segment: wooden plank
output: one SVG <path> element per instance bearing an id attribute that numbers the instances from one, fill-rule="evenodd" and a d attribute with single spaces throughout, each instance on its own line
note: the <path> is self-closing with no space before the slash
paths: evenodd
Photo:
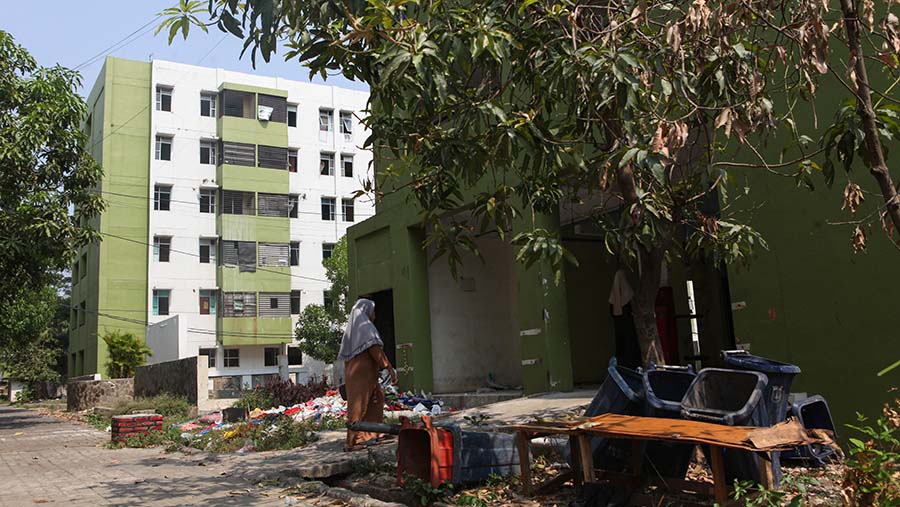
<path id="1" fill-rule="evenodd" d="M 773 465 L 771 452 L 758 452 L 756 455 L 762 474 L 762 482 L 761 486 L 767 489 L 774 489 L 775 486 Z"/>
<path id="2" fill-rule="evenodd" d="M 714 495 L 716 502 L 720 505 L 725 505 L 728 500 L 728 493 L 729 489 L 726 478 L 725 472 L 723 452 L 723 447 L 712 445 L 710 446 L 711 462 L 711 466 L 714 484 Z"/>
<path id="3" fill-rule="evenodd" d="M 574 477 L 573 482 L 576 487 L 583 485 L 583 475 L 581 471 L 580 458 L 580 450 L 577 437 L 573 436 L 569 436 L 569 447 L 572 471 L 574 472 Z"/>
<path id="4" fill-rule="evenodd" d="M 535 496 L 540 496 L 549 494 L 557 490 L 570 480 L 575 480 L 580 474 L 574 470 L 570 470 L 560 474 L 552 479 L 541 484 L 536 487 L 533 492 Z"/>
<path id="5" fill-rule="evenodd" d="M 523 496 L 527 497 L 531 496 L 532 487 L 532 483 L 530 467 L 531 466 L 530 445 L 531 435 L 527 432 L 519 430 L 516 434 L 516 443 L 518 451 L 520 467 L 520 475 L 522 486 L 522 492 Z"/>
<path id="6" fill-rule="evenodd" d="M 584 483 L 590 483 L 595 481 L 595 474 L 593 456 L 593 451 L 591 445 L 591 440 L 590 436 L 584 435 L 579 435 L 573 438 L 577 439 L 578 443 L 580 462 L 580 466 L 582 470 L 583 478 Z"/>

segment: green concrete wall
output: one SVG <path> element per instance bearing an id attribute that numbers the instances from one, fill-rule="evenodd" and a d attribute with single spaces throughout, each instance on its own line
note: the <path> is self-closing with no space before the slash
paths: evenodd
<path id="1" fill-rule="evenodd" d="M 219 315 L 218 320 L 219 339 L 224 346 L 289 343 L 292 333 L 291 318 L 225 317 Z M 290 219 L 283 217 L 265 217 L 249 215 L 232 215 L 220 213 L 217 217 L 217 231 L 222 240 L 288 243 L 290 239 Z M 224 164 L 217 167 L 217 180 L 223 189 L 262 193 L 289 194 L 289 171 Z M 252 272 L 242 272 L 236 267 L 218 266 L 217 271 L 217 282 L 221 292 L 291 292 L 290 267 L 265 267 Z M 288 147 L 287 124 L 226 116 L 217 118 L 217 134 L 225 142 L 237 142 L 280 147 Z M 286 91 L 226 83 L 219 88 L 287 97 Z M 247 337 L 241 335 L 257 334 L 269 336 Z M 254 115 L 257 100 L 254 96 Z"/>
<path id="2" fill-rule="evenodd" d="M 149 192 L 150 116 L 151 111 L 150 64 L 107 57 L 104 67 L 88 99 L 92 112 L 92 144 L 96 143 L 95 157 L 102 163 L 105 172 L 101 185 L 101 191 L 151 197 Z M 73 287 L 73 305 L 85 300 L 87 308 L 86 324 L 70 333 L 69 357 L 73 375 L 105 373 L 106 347 L 100 338 L 107 332 L 118 330 L 131 333 L 143 340 L 145 336 L 145 325 L 99 316 L 98 312 L 145 321 L 147 308 L 147 246 L 106 236 L 101 243 L 88 248 L 88 275 Z M 107 208 L 97 223 L 101 233 L 125 237 L 146 243 L 148 235 L 149 207 L 143 209 L 106 195 Z M 72 354 L 83 355 L 83 360 L 73 361 Z"/>

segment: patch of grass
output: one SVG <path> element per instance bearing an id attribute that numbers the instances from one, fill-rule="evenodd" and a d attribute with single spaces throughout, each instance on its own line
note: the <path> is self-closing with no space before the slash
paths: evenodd
<path id="1" fill-rule="evenodd" d="M 429 481 L 425 481 L 413 476 L 408 475 L 404 475 L 403 484 L 403 489 L 415 497 L 421 507 L 426 507 L 446 498 L 453 494 L 453 485 L 448 481 L 435 488 Z"/>
<path id="2" fill-rule="evenodd" d="M 97 412 L 92 412 L 85 415 L 84 421 L 91 426 L 101 431 L 106 431 L 107 427 L 109 427 L 111 423 L 111 419 L 109 415 L 104 414 Z"/>

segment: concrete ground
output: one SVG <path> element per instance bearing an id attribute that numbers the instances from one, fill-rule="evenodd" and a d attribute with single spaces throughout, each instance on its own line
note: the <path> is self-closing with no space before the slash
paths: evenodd
<path id="1" fill-rule="evenodd" d="M 341 467 L 349 470 L 348 454 L 340 452 L 344 435 L 341 431 L 323 434 L 320 442 L 307 448 L 285 451 L 227 455 L 166 453 L 161 449 L 106 449 L 110 435 L 78 424 L 22 409 L 0 406 L 0 507 L 16 507 L 39 504 L 57 504 L 70 506 L 121 505 L 160 506 L 197 505 L 233 506 L 238 505 L 280 506 L 289 505 L 315 505 L 317 501 L 282 498 L 282 488 L 271 483 L 277 479 L 298 479 L 303 464 L 307 475 L 328 474 Z M 355 460 L 365 460 L 368 455 L 355 453 Z M 324 505 L 335 505 L 334 500 L 322 501 Z"/>
<path id="2" fill-rule="evenodd" d="M 584 410 L 591 401 L 596 393 L 597 389 L 582 389 L 577 391 L 548 393 L 510 400 L 470 409 L 436 418 L 436 422 L 448 422 L 466 425 L 466 417 L 483 416 L 487 418 L 482 424 L 486 427 L 498 427 L 504 425 L 528 422 L 537 418 L 551 419 L 583 414 Z M 440 394 L 435 397 L 440 399 Z"/>

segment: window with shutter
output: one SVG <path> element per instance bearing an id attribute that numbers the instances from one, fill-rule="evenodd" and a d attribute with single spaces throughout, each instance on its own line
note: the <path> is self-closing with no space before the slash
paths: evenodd
<path id="1" fill-rule="evenodd" d="M 223 90 L 221 93 L 221 114 L 225 116 L 248 118 L 253 119 L 256 115 L 254 93 L 231 90 Z"/>
<path id="2" fill-rule="evenodd" d="M 276 194 L 258 193 L 258 204 L 259 208 L 258 213 L 259 216 L 279 217 L 289 217 L 289 196 L 284 194 Z"/>
<path id="3" fill-rule="evenodd" d="M 217 117 L 217 94 L 213 93 L 201 93 L 200 106 L 200 112 L 202 117 Z"/>
<path id="4" fill-rule="evenodd" d="M 229 190 L 223 190 L 222 195 L 221 212 L 225 214 L 252 215 L 256 215 L 255 196 L 253 192 L 245 192 Z"/>
<path id="5" fill-rule="evenodd" d="M 291 266 L 298 266 L 299 264 L 300 251 L 299 250 L 299 242 L 290 242 L 290 258 L 289 262 Z"/>
<path id="6" fill-rule="evenodd" d="M 238 241 L 221 241 L 221 253 L 220 258 L 222 266 L 237 266 L 239 262 L 238 251 Z"/>
<path id="7" fill-rule="evenodd" d="M 288 168 L 289 172 L 294 172 L 294 173 L 298 172 L 298 163 L 299 165 L 298 156 L 298 150 L 294 149 L 288 150 Z"/>
<path id="8" fill-rule="evenodd" d="M 259 145 L 258 148 L 258 166 L 262 168 L 266 168 L 284 170 L 288 169 L 288 148 Z"/>
<path id="9" fill-rule="evenodd" d="M 259 253 L 258 258 L 259 266 L 282 267 L 287 267 L 289 264 L 289 257 L 290 245 L 286 243 L 259 243 L 258 249 Z"/>
<path id="10" fill-rule="evenodd" d="M 287 119 L 287 103 L 286 98 L 273 96 L 264 94 L 258 94 L 257 100 L 259 106 L 270 107 L 272 108 L 272 112 L 268 120 L 270 122 L 286 123 Z"/>
<path id="11" fill-rule="evenodd" d="M 259 298 L 260 299 L 259 312 L 260 317 L 290 317 L 290 293 L 260 293 Z"/>
<path id="12" fill-rule="evenodd" d="M 218 163 L 217 154 L 218 142 L 213 140 L 201 140 L 199 145 L 200 147 L 200 163 L 207 165 L 214 165 Z"/>
<path id="13" fill-rule="evenodd" d="M 321 216 L 322 220 L 331 221 L 335 221 L 336 207 L 336 198 L 332 197 L 321 197 Z"/>
<path id="14" fill-rule="evenodd" d="M 227 142 L 223 141 L 221 146 L 222 158 L 222 163 L 227 164 L 254 167 L 256 166 L 256 145 L 247 143 Z"/>
<path id="15" fill-rule="evenodd" d="M 256 317 L 256 294 L 251 292 L 227 292 L 222 294 L 222 316 L 227 317 Z"/>

